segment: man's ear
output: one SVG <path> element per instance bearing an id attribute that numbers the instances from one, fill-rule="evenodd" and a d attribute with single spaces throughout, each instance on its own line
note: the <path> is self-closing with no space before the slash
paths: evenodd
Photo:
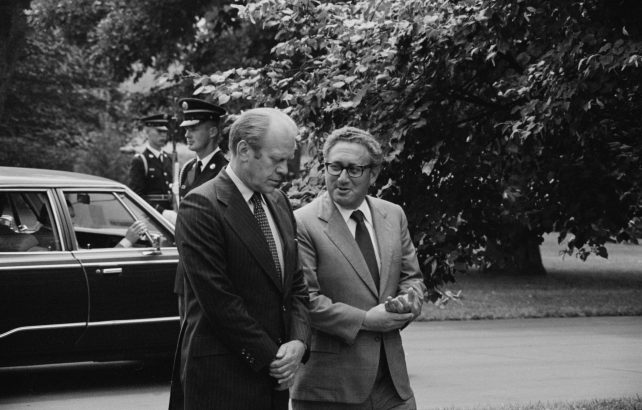
<path id="1" fill-rule="evenodd" d="M 379 166 L 378 166 L 371 168 L 370 173 L 370 185 L 373 185 L 375 182 L 380 172 L 381 168 L 380 164 Z"/>
<path id="2" fill-rule="evenodd" d="M 209 136 L 213 139 L 218 139 L 219 135 L 219 131 L 217 126 L 215 125 L 214 125 L 210 127 L 208 131 Z"/>
<path id="3" fill-rule="evenodd" d="M 244 140 L 240 140 L 237 144 L 236 149 L 237 156 L 243 161 L 247 160 L 249 155 L 252 155 L 251 148 L 248 143 Z"/>

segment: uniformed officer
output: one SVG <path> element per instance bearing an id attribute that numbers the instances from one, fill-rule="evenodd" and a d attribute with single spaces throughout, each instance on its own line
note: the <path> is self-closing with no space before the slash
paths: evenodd
<path id="1" fill-rule="evenodd" d="M 184 117 L 180 125 L 186 132 L 185 136 L 188 149 L 196 153 L 196 157 L 186 162 L 180 173 L 179 196 L 181 200 L 190 190 L 215 177 L 228 163 L 219 146 L 221 135 L 219 124 L 221 118 L 225 113 L 225 109 L 204 100 L 192 98 L 185 98 L 178 101 Z"/>
<path id="2" fill-rule="evenodd" d="M 143 131 L 147 138 L 146 149 L 141 153 L 137 153 L 132 160 L 129 172 L 129 185 L 132 190 L 142 197 L 158 211 L 162 213 L 165 209 L 172 209 L 171 200 L 171 183 L 173 178 L 172 161 L 169 155 L 162 150 L 168 139 L 168 121 L 166 116 L 162 114 L 157 114 L 139 119 L 143 125 Z"/>
<path id="3" fill-rule="evenodd" d="M 214 178 L 228 163 L 219 146 L 222 137 L 219 125 L 221 117 L 225 114 L 225 109 L 201 99 L 185 98 L 178 101 L 184 115 L 180 127 L 185 127 L 187 148 L 196 153 L 196 157 L 186 163 L 181 170 L 179 179 L 180 183 L 179 196 L 181 200 L 192 189 Z M 184 315 L 184 304 L 183 297 L 184 275 L 179 264 L 176 276 L 174 290 L 178 297 L 179 305 L 179 313 L 182 319 Z"/>

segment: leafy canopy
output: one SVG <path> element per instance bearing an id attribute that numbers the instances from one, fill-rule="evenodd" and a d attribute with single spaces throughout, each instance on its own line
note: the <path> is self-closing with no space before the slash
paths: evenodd
<path id="1" fill-rule="evenodd" d="M 452 273 L 464 264 L 491 264 L 543 232 L 561 231 L 560 240 L 570 233 L 569 251 L 577 250 L 584 259 L 592 251 L 606 257 L 605 240 L 633 240 L 630 222 L 639 215 L 640 145 L 642 109 L 642 42 L 641 7 L 637 2 L 592 0 L 568 2 L 482 0 L 458 2 L 418 0 L 336 3 L 290 0 L 264 0 L 237 7 L 241 18 L 278 31 L 271 61 L 262 67 L 246 67 L 194 77 L 197 95 L 213 98 L 233 111 L 262 104 L 284 108 L 303 126 L 301 143 L 310 159 L 305 176 L 292 184 L 292 198 L 304 201 L 321 188 L 319 148 L 328 132 L 347 123 L 368 129 L 380 138 L 386 149 L 387 165 L 380 179 L 377 194 L 400 203 L 406 209 L 425 272 L 434 286 L 452 279 Z"/>

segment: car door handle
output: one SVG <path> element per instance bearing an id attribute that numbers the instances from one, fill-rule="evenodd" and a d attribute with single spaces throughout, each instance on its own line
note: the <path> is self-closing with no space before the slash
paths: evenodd
<path id="1" fill-rule="evenodd" d="M 107 275 L 117 275 L 122 273 L 122 268 L 118 267 L 119 268 L 100 268 L 96 269 L 96 273 L 98 274 Z"/>

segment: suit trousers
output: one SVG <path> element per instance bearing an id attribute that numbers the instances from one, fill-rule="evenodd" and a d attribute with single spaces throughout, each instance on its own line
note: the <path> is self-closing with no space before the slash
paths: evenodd
<path id="1" fill-rule="evenodd" d="M 388 369 L 385 351 L 381 344 L 380 360 L 374 385 L 372 391 L 365 402 L 356 404 L 332 402 L 325 402 L 301 400 L 292 400 L 292 409 L 295 410 L 416 410 L 416 404 L 414 396 L 405 401 L 400 398 L 396 391 Z"/>

